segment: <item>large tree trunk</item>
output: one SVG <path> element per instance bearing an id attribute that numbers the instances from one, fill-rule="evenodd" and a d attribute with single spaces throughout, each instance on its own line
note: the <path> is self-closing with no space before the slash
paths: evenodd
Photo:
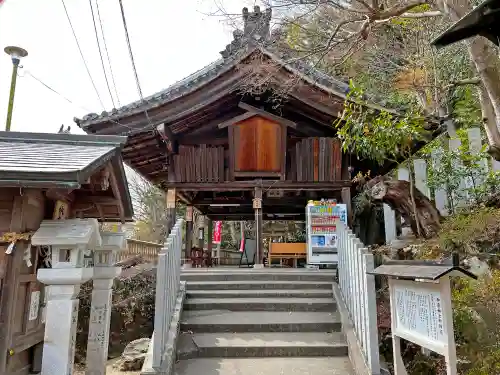
<path id="1" fill-rule="evenodd" d="M 493 118 L 488 117 L 488 120 L 484 121 L 484 126 L 487 133 L 490 146 L 489 152 L 493 158 L 500 161 L 500 133 L 499 129 L 500 123 L 500 74 L 498 66 L 499 60 L 496 53 L 496 49 L 485 37 L 475 37 L 466 41 L 470 58 L 476 69 L 484 87 L 480 88 L 481 104 L 483 115 L 494 116 Z M 445 0 L 440 4 L 445 14 L 449 15 L 452 21 L 456 22 L 472 10 L 471 3 L 467 0 Z M 485 95 L 484 89 L 487 94 L 487 99 Z"/>
<path id="2" fill-rule="evenodd" d="M 419 236 L 417 227 L 419 227 L 421 236 L 425 238 L 429 238 L 433 236 L 438 232 L 440 225 L 441 215 L 432 202 L 421 192 L 415 188 L 413 190 L 416 208 L 416 214 L 414 214 L 413 205 L 410 192 L 410 184 L 408 181 L 396 180 L 391 180 L 378 176 L 368 182 L 367 186 L 370 191 L 371 198 L 387 204 L 394 210 L 400 213 L 404 220 L 409 223 L 415 236 Z"/>

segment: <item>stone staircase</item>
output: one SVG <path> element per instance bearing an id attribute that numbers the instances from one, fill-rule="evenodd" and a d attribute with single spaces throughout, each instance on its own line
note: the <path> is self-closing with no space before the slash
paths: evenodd
<path id="1" fill-rule="evenodd" d="M 347 355 L 348 351 L 332 291 L 332 284 L 336 273 L 329 271 L 295 270 L 216 269 L 212 270 L 185 270 L 180 277 L 187 282 L 187 294 L 182 316 L 175 375 L 255 375 L 308 374 L 351 375 L 353 371 Z"/>

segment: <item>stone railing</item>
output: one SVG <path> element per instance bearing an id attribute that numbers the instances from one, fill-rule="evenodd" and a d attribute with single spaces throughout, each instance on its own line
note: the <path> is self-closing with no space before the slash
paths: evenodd
<path id="1" fill-rule="evenodd" d="M 182 305 L 182 301 L 178 301 L 181 288 L 180 276 L 181 264 L 182 240 L 183 242 L 182 233 L 183 219 L 179 219 L 176 223 L 166 241 L 165 245 L 158 254 L 155 305 L 154 331 L 149 350 L 151 354 L 151 368 L 157 371 L 164 371 L 170 367 L 175 356 L 175 350 L 172 351 L 172 345 L 171 341 L 175 339 L 176 334 L 172 330 L 171 325 L 175 325 L 174 320 L 180 319 L 180 309 L 179 304 Z"/>
<path id="2" fill-rule="evenodd" d="M 354 234 L 351 230 L 342 223 L 337 223 L 338 241 L 338 280 L 341 297 L 348 311 L 350 320 L 355 334 L 357 343 L 370 374 L 380 374 L 380 364 L 378 338 L 375 277 L 366 273 L 374 270 L 374 257 Z"/>
<path id="3" fill-rule="evenodd" d="M 145 260 L 152 263 L 156 263 L 157 261 L 158 255 L 164 245 L 161 244 L 143 241 L 132 239 L 127 239 L 127 250 L 120 252 L 117 256 L 117 263 L 133 257 L 140 256 Z"/>

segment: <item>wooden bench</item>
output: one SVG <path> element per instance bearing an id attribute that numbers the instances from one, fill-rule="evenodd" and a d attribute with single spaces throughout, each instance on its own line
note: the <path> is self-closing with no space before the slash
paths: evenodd
<path id="1" fill-rule="evenodd" d="M 284 259 L 293 259 L 293 267 L 297 269 L 297 260 L 303 258 L 307 258 L 306 251 L 306 243 L 270 243 L 269 252 L 269 266 L 271 266 L 273 259 L 280 259 L 280 267 L 282 264 Z"/>

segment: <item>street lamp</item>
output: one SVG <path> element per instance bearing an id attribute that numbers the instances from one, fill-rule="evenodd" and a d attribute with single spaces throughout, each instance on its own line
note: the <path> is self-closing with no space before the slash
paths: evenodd
<path id="1" fill-rule="evenodd" d="M 21 58 L 28 56 L 28 52 L 22 48 L 14 46 L 9 46 L 4 49 L 5 53 L 10 56 L 13 64 L 13 68 L 11 81 L 10 92 L 8 107 L 6 125 L 5 130 L 9 132 L 11 127 L 12 113 L 13 109 L 14 99 L 17 77 L 17 73 L 19 65 Z"/>

